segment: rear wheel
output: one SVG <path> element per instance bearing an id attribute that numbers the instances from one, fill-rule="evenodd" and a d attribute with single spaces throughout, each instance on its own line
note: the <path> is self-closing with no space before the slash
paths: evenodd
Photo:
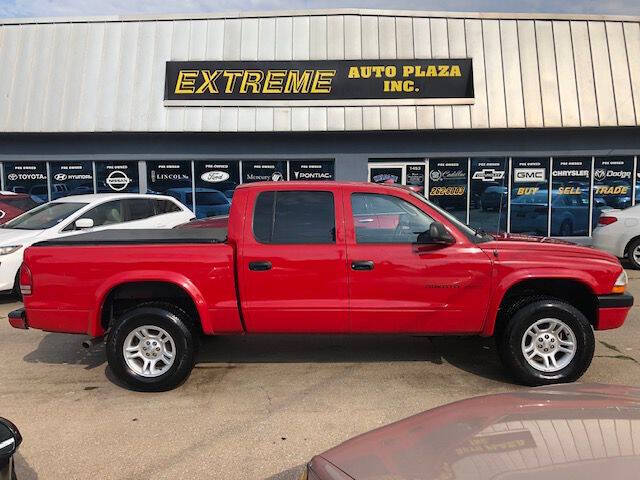
<path id="1" fill-rule="evenodd" d="M 585 316 L 574 307 L 560 300 L 549 298 L 535 301 L 518 309 L 508 321 L 506 325 L 498 334 L 498 345 L 501 358 L 505 366 L 520 383 L 532 386 L 571 382 L 581 377 L 590 365 L 594 354 L 595 342 L 592 328 Z"/>
<path id="2" fill-rule="evenodd" d="M 631 242 L 628 247 L 627 252 L 628 250 L 628 255 L 630 262 L 634 269 L 640 269 L 640 238 Z"/>
<path id="3" fill-rule="evenodd" d="M 140 391 L 165 391 L 175 388 L 187 379 L 194 365 L 197 346 L 197 339 L 192 327 L 192 321 L 186 313 L 177 307 L 162 303 L 148 303 L 130 310 L 121 315 L 114 325 L 109 334 L 106 347 L 109 366 L 118 379 L 132 389 Z"/>

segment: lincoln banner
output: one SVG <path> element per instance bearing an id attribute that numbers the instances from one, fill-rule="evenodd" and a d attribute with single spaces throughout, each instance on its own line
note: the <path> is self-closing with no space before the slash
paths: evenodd
<path id="1" fill-rule="evenodd" d="M 471 59 L 413 59 L 409 60 L 327 60 L 305 61 L 170 61 L 166 63 L 165 96 L 165 105 L 328 105 L 395 105 L 472 104 L 474 96 Z"/>

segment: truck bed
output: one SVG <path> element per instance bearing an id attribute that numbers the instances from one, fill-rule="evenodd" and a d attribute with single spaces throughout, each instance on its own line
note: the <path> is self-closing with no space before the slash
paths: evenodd
<path id="1" fill-rule="evenodd" d="M 62 246 L 85 245 L 125 245 L 148 244 L 184 244 L 221 243 L 227 240 L 227 228 L 198 228 L 196 229 L 113 229 L 84 233 L 35 243 L 34 246 Z"/>

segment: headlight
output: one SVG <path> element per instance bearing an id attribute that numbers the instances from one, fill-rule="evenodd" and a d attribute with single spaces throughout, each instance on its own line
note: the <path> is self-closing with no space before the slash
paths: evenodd
<path id="1" fill-rule="evenodd" d="M 23 245 L 16 245 L 14 246 L 6 246 L 0 247 L 0 255 L 7 255 L 13 253 L 23 247 L 21 246 Z"/>
<path id="2" fill-rule="evenodd" d="M 628 283 L 628 277 L 626 271 L 623 270 L 620 274 L 616 280 L 612 289 L 612 293 L 624 293 L 627 285 Z"/>

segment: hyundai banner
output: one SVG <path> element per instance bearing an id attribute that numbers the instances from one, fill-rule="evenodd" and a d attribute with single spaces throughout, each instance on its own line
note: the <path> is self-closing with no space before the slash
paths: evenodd
<path id="1" fill-rule="evenodd" d="M 51 194 L 52 200 L 70 195 L 87 194 L 94 194 L 93 173 L 92 161 L 64 161 L 62 162 L 50 162 L 51 184 Z"/>

